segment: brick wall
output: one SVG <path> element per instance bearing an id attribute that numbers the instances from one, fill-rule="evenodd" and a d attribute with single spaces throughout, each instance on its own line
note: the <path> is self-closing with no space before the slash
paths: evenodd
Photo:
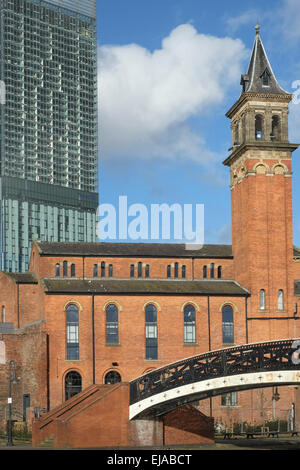
<path id="1" fill-rule="evenodd" d="M 43 324 L 37 324 L 11 334 L 0 335 L 0 339 L 5 340 L 6 350 L 6 365 L 0 365 L 0 421 L 4 420 L 9 388 L 9 362 L 14 359 L 16 367 L 16 375 L 20 379 L 18 383 L 12 385 L 13 403 L 13 408 L 17 409 L 19 419 L 23 413 L 23 394 L 30 394 L 30 407 L 33 408 L 37 406 L 46 409 L 47 407 L 47 337 L 43 329 Z M 28 416 L 30 424 L 33 416 Z"/>

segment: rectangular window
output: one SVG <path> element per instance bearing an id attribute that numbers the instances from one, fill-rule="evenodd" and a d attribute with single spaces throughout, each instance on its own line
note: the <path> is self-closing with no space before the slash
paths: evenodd
<path id="1" fill-rule="evenodd" d="M 78 324 L 77 322 L 71 323 L 71 322 L 67 324 L 67 360 L 78 360 L 79 358 L 79 343 L 78 328 Z"/>
<path id="2" fill-rule="evenodd" d="M 157 324 L 155 323 L 146 323 L 146 359 L 157 359 Z"/>
<path id="3" fill-rule="evenodd" d="M 196 341 L 196 333 L 195 324 L 185 323 L 184 326 L 184 343 L 195 343 Z"/>
<path id="4" fill-rule="evenodd" d="M 114 322 L 107 322 L 106 325 L 106 343 L 111 344 L 117 344 L 118 342 L 118 321 Z"/>
<path id="5" fill-rule="evenodd" d="M 226 344 L 230 344 L 234 342 L 234 327 L 233 322 L 223 322 L 223 343 Z"/>
<path id="6" fill-rule="evenodd" d="M 228 393 L 221 396 L 221 405 L 224 406 L 237 406 L 238 402 L 237 397 L 237 392 L 230 392 L 232 393 Z"/>

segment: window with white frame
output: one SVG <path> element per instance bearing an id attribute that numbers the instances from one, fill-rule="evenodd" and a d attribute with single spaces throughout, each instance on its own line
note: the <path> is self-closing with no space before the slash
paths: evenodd
<path id="1" fill-rule="evenodd" d="M 67 360 L 79 360 L 79 311 L 77 306 L 71 303 L 66 310 L 66 318 L 67 340 Z"/>
<path id="2" fill-rule="evenodd" d="M 196 315 L 195 308 L 193 305 L 189 304 L 184 307 L 184 343 L 195 343 L 196 341 Z"/>

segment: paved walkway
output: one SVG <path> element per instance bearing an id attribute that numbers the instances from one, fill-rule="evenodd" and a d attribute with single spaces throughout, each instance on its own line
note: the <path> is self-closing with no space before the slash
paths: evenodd
<path id="1" fill-rule="evenodd" d="M 173 451 L 188 450 L 197 451 L 202 450 L 206 451 L 245 450 L 247 451 L 252 450 L 256 451 L 259 450 L 296 450 L 300 451 L 300 438 L 282 439 L 284 438 L 253 439 L 237 438 L 224 441 L 224 439 L 217 439 L 214 444 L 187 446 L 153 447 L 135 448 L 137 447 L 119 448 L 114 448 L 78 449 L 69 449 L 83 451 L 91 450 L 108 451 L 125 451 L 132 450 L 136 452 L 146 450 L 150 452 L 155 450 L 160 452 L 165 451 Z M 0 440 L 0 451 L 4 450 L 39 451 L 66 451 L 67 449 L 56 449 L 44 447 L 34 447 L 29 443 L 14 441 L 14 445 L 12 447 L 8 447 L 6 441 Z"/>

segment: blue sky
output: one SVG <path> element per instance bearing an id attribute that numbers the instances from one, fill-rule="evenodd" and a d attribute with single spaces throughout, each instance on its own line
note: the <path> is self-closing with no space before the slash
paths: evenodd
<path id="1" fill-rule="evenodd" d="M 222 165 L 231 146 L 230 122 L 224 115 L 240 95 L 240 74 L 246 73 L 255 35 L 254 25 L 259 22 L 261 26 L 261 35 L 273 69 L 281 87 L 294 94 L 293 83 L 300 79 L 300 6 L 298 0 L 235 1 L 167 0 L 98 0 L 98 7 L 100 156 L 99 161 L 99 185 L 100 203 L 110 203 L 118 207 L 118 197 L 124 195 L 128 196 L 128 204 L 141 203 L 148 207 L 154 203 L 205 204 L 205 243 L 231 243 L 229 169 Z M 294 243 L 300 247 L 300 149 L 294 153 L 293 168 Z M 291 103 L 290 108 L 290 141 L 300 143 L 300 104 Z"/>

